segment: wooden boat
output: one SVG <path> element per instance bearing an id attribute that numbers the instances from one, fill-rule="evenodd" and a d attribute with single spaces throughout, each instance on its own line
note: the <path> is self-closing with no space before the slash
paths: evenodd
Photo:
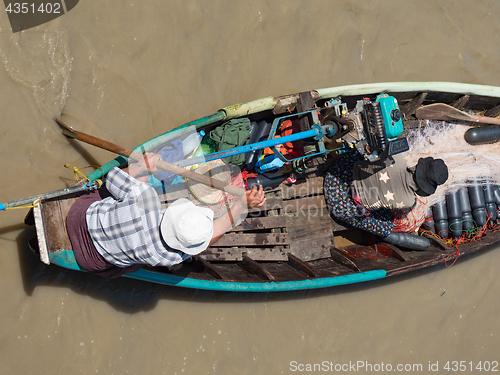
<path id="1" fill-rule="evenodd" d="M 296 184 L 283 184 L 266 192 L 267 202 L 264 207 L 251 209 L 247 218 L 239 225 L 227 233 L 213 246 L 190 260 L 170 268 L 160 267 L 148 267 L 124 276 L 169 285 L 210 290 L 248 292 L 286 291 L 328 287 L 380 279 L 443 263 L 455 256 L 456 248 L 448 248 L 440 239 L 434 239 L 428 251 L 409 251 L 390 244 L 377 241 L 365 232 L 347 227 L 329 217 L 323 194 L 323 176 L 328 166 L 336 159 L 327 159 L 325 163 L 313 167 L 302 174 Z M 412 128 L 426 125 L 415 118 L 415 111 L 421 106 L 436 103 L 444 103 L 465 111 L 495 117 L 500 114 L 500 87 L 440 82 L 418 83 L 406 82 L 402 83 L 383 83 L 337 87 L 310 91 L 307 95 L 315 106 L 324 106 L 326 102 L 339 97 L 351 109 L 360 99 L 386 93 L 397 99 L 403 118 L 404 128 Z M 144 143 L 134 150 L 157 151 L 164 143 L 185 137 L 191 127 L 207 132 L 231 118 L 247 117 L 256 121 L 263 119 L 271 122 L 281 116 L 303 110 L 300 94 L 272 97 L 224 108 L 211 115 L 178 127 Z M 42 201 L 36 206 L 34 212 L 40 255 L 43 262 L 71 269 L 80 270 L 71 251 L 71 245 L 65 230 L 65 217 L 76 196 L 68 196 Z M 469 242 L 460 246 L 460 255 L 470 254 L 500 243 L 500 231 L 490 231 L 477 242 Z M 168 202 L 184 196 L 196 202 L 185 185 L 160 194 L 161 199 Z M 112 167 L 124 164 L 127 158 L 118 157 L 89 175 L 90 180 L 101 178 L 101 173 L 106 174 Z"/>

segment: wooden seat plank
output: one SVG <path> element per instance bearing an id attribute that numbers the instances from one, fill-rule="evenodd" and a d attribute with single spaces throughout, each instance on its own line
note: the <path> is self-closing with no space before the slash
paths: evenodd
<path id="1" fill-rule="evenodd" d="M 305 273 L 307 275 L 311 277 L 317 277 L 317 272 L 308 264 L 294 255 L 290 253 L 288 255 L 288 264 L 294 268 Z"/>
<path id="2" fill-rule="evenodd" d="M 273 275 L 253 259 L 249 257 L 246 253 L 245 254 L 244 252 L 242 261 L 237 264 L 248 272 L 256 275 L 265 280 L 274 281 L 275 279 Z"/>
<path id="3" fill-rule="evenodd" d="M 342 252 L 336 248 L 331 246 L 330 250 L 331 256 L 331 260 L 338 264 L 346 267 L 355 272 L 361 272 L 360 268 L 358 267 L 356 263 L 355 263 Z"/>
<path id="4" fill-rule="evenodd" d="M 316 196 L 314 197 L 302 198 L 286 201 L 285 204 L 290 204 L 290 210 L 299 208 L 304 204 L 309 209 L 292 212 L 284 210 L 287 214 L 287 231 L 289 235 L 290 245 L 290 253 L 297 257 L 303 261 L 307 261 L 330 257 L 330 253 L 329 248 L 334 245 L 333 227 L 334 223 L 327 211 L 323 196 Z M 316 209 L 310 210 L 316 205 Z M 297 205 L 292 205 L 294 201 Z"/>
<path id="5" fill-rule="evenodd" d="M 324 181 L 323 177 L 317 177 L 308 179 L 300 183 L 291 185 L 282 184 L 281 186 L 282 196 L 284 200 L 300 197 L 304 197 L 312 195 L 323 195 L 323 185 Z"/>
<path id="6" fill-rule="evenodd" d="M 421 93 L 415 97 L 409 102 L 401 106 L 400 110 L 404 117 L 406 118 L 414 114 L 414 113 L 417 109 L 417 108 L 421 106 L 427 96 L 427 93 L 423 92 L 425 93 Z"/>
<path id="7" fill-rule="evenodd" d="M 72 199 L 62 200 L 56 199 L 49 201 L 43 203 L 44 207 L 42 211 L 43 227 L 44 225 L 47 247 L 49 252 L 55 252 L 63 250 L 73 250 L 66 229 L 66 217 L 72 204 L 76 199 Z M 62 231 L 61 228 L 65 228 Z"/>
<path id="8" fill-rule="evenodd" d="M 396 246 L 394 245 L 389 243 L 383 242 L 383 245 L 388 246 L 392 251 L 391 256 L 401 261 L 408 261 L 408 256 Z"/>
<path id="9" fill-rule="evenodd" d="M 346 270 L 346 267 L 334 261 L 330 258 L 327 258 L 308 262 L 313 266 L 319 277 L 327 277 L 336 276 L 352 272 L 350 270 Z"/>
<path id="10" fill-rule="evenodd" d="M 276 245 L 287 245 L 289 242 L 288 233 L 253 233 L 249 234 L 245 233 L 234 233 L 230 232 L 222 236 L 214 245 L 217 247 L 249 246 L 264 246 L 264 247 Z"/>
<path id="11" fill-rule="evenodd" d="M 284 216 L 268 216 L 270 217 L 247 218 L 239 225 L 229 230 L 232 231 L 240 231 L 259 230 L 275 228 L 284 227 L 287 225 L 287 218 Z"/>
<path id="12" fill-rule="evenodd" d="M 283 201 L 281 197 L 273 196 L 268 196 L 266 193 L 266 203 L 261 207 L 253 207 L 248 209 L 248 214 L 256 212 L 267 211 L 277 209 L 281 209 L 283 205 Z"/>
<path id="13" fill-rule="evenodd" d="M 292 227 L 287 227 L 289 238 L 290 243 L 299 241 L 312 240 L 318 238 L 322 238 L 327 236 L 331 237 L 333 242 L 333 233 L 331 227 L 328 223 L 312 223 L 307 225 Z"/>
<path id="14" fill-rule="evenodd" d="M 228 279 L 224 272 L 217 267 L 198 255 L 197 255 L 192 258 L 195 266 L 201 269 L 205 272 L 211 275 L 217 279 L 226 280 Z"/>
<path id="15" fill-rule="evenodd" d="M 301 113 L 309 110 L 313 108 L 314 103 L 311 92 L 307 91 L 308 92 L 303 92 L 299 93 L 299 94 L 296 106 L 297 113 Z M 306 131 L 310 129 L 311 125 L 309 115 L 305 114 L 299 116 L 299 122 L 301 131 Z"/>
<path id="16" fill-rule="evenodd" d="M 500 105 L 498 105 L 494 107 L 487 110 L 484 114 L 484 116 L 492 117 L 496 117 L 500 115 Z"/>
<path id="17" fill-rule="evenodd" d="M 290 243 L 290 253 L 294 255 L 300 259 L 304 261 L 308 261 L 330 257 L 329 248 L 334 245 L 333 237 L 330 233 L 321 237 L 317 237 L 313 239 L 296 240 Z"/>
<path id="18" fill-rule="evenodd" d="M 462 96 L 451 103 L 451 107 L 452 106 L 460 110 L 464 109 L 466 105 L 470 98 L 470 95 L 464 95 Z"/>
<path id="19" fill-rule="evenodd" d="M 445 242 L 440 238 L 432 234 L 428 233 L 424 231 L 422 235 L 430 240 L 433 245 L 442 250 L 448 250 L 449 248 Z"/>
<path id="20" fill-rule="evenodd" d="M 200 257 L 209 261 L 243 261 L 243 253 L 246 253 L 253 259 L 261 261 L 287 261 L 289 249 L 284 246 L 274 246 L 276 247 L 262 248 L 235 247 L 227 248 L 211 247 L 199 254 Z"/>
<path id="21" fill-rule="evenodd" d="M 324 236 L 329 231 L 333 237 L 333 224 L 335 224 L 329 215 L 326 209 L 322 209 L 315 212 L 298 212 L 287 215 L 287 231 L 289 234 L 291 242 L 298 239 L 305 239 Z"/>
<path id="22" fill-rule="evenodd" d="M 293 267 L 287 262 L 262 262 L 258 264 L 264 268 L 274 277 L 275 281 L 306 280 L 311 277 L 299 270 Z"/>

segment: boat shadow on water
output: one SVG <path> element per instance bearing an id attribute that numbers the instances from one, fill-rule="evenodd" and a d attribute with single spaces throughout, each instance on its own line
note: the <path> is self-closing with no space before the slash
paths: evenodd
<path id="1" fill-rule="evenodd" d="M 66 269 L 56 266 L 48 266 L 40 262 L 37 254 L 33 253 L 28 246 L 29 239 L 33 237 L 35 232 L 33 228 L 26 228 L 20 232 L 16 239 L 19 256 L 19 263 L 24 290 L 30 297 L 37 287 L 54 287 L 63 288 L 99 301 L 104 301 L 118 311 L 132 314 L 157 308 L 158 302 L 163 300 L 170 301 L 187 301 L 195 303 L 240 303 L 279 302 L 291 300 L 301 300 L 322 297 L 334 297 L 349 293 L 362 293 L 401 282 L 404 288 L 404 282 L 420 277 L 429 276 L 446 267 L 442 264 L 387 278 L 361 283 L 324 288 L 306 290 L 279 292 L 229 292 L 192 289 L 158 284 L 122 277 L 115 279 L 108 279 L 85 272 Z M 490 252 L 495 249 L 497 245 L 492 245 L 478 253 L 468 254 L 459 258 L 455 265 Z M 5 233 L 14 230 L 12 227 L 0 228 L 0 233 Z M 24 225 L 18 224 L 14 229 L 18 229 Z"/>

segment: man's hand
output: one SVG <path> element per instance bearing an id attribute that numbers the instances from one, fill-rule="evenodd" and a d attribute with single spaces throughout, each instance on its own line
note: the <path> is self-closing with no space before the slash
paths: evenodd
<path id="1" fill-rule="evenodd" d="M 150 152 L 148 152 L 143 155 L 143 157 L 135 163 L 130 164 L 124 171 L 141 182 L 147 182 L 149 175 L 157 171 L 156 163 L 161 159 L 161 156 Z M 150 173 L 144 173 L 148 171 Z"/>
<path id="2" fill-rule="evenodd" d="M 161 156 L 150 152 L 146 152 L 143 156 L 145 156 L 139 160 L 138 163 L 144 171 L 148 171 L 153 173 L 157 171 L 158 170 L 156 166 L 157 161 L 161 159 Z"/>
<path id="3" fill-rule="evenodd" d="M 248 206 L 253 207 L 261 207 L 265 204 L 266 200 L 262 185 L 261 184 L 257 190 L 257 185 L 254 185 L 252 189 L 246 191 L 244 196 L 241 197 L 244 199 L 246 198 L 246 202 Z"/>

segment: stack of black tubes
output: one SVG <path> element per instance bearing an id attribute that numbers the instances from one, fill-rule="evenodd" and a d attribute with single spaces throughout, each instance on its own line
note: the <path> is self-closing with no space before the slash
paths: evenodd
<path id="1" fill-rule="evenodd" d="M 500 187 L 490 183 L 473 182 L 469 187 L 460 189 L 446 194 L 445 199 L 432 206 L 427 213 L 426 220 L 422 228 L 435 233 L 443 239 L 451 237 L 454 239 L 461 237 L 463 233 L 469 234 L 476 230 L 486 226 L 491 227 L 500 224 Z"/>

